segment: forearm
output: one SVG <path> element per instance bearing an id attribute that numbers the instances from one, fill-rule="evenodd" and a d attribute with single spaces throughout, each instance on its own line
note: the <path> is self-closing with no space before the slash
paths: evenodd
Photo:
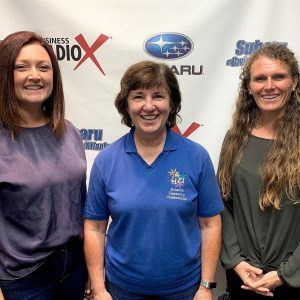
<path id="1" fill-rule="evenodd" d="M 219 258 L 221 243 L 221 219 L 219 215 L 213 217 L 207 218 L 199 218 L 199 221 L 202 239 L 201 250 L 201 279 L 208 282 L 212 282 L 214 281 L 217 264 Z M 212 300 L 212 290 L 208 288 L 204 287 L 200 285 L 200 286 L 193 300 Z"/>
<path id="2" fill-rule="evenodd" d="M 104 270 L 105 236 L 107 221 L 101 221 L 97 227 L 91 225 L 90 221 L 86 219 L 84 230 L 84 253 L 85 251 L 86 262 L 91 282 L 92 287 L 94 294 L 101 293 L 105 290 Z"/>
<path id="3" fill-rule="evenodd" d="M 222 239 L 223 239 L 222 243 L 221 254 L 220 256 L 222 264 L 225 269 L 232 269 L 237 265 L 245 259 L 241 255 L 241 251 L 236 231 L 234 220 L 232 207 L 232 203 L 229 201 L 224 201 L 224 210 L 221 214 L 222 222 Z"/>
<path id="4" fill-rule="evenodd" d="M 219 215 L 210 218 L 209 222 L 205 223 L 201 221 L 204 219 L 200 219 L 201 233 L 202 237 L 201 254 L 201 260 L 202 264 L 201 275 L 202 280 L 209 281 L 209 282 L 214 281 L 215 274 L 220 253 L 221 241 L 221 219 Z"/>
<path id="5" fill-rule="evenodd" d="M 279 272 L 283 280 L 283 282 L 295 288 L 299 288 L 300 286 L 300 242 L 298 245 L 291 256 L 289 257 L 287 262 L 282 262 L 279 268 Z"/>

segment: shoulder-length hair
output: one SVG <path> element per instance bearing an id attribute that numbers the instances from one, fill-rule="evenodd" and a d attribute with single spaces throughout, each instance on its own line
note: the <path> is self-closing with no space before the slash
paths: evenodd
<path id="1" fill-rule="evenodd" d="M 27 31 L 20 31 L 8 35 L 0 44 L 0 125 L 7 128 L 12 135 L 13 136 L 19 133 L 22 119 L 20 114 L 18 100 L 15 93 L 14 84 L 14 71 L 16 59 L 21 49 L 26 45 L 36 43 L 42 46 L 47 52 L 51 60 L 53 71 L 53 89 L 51 95 L 44 103 L 44 114 L 48 117 L 51 128 L 56 137 L 60 137 L 62 135 L 64 128 L 64 98 L 61 75 L 57 59 L 51 46 L 39 35 L 33 32 Z"/>
<path id="2" fill-rule="evenodd" d="M 248 142 L 251 132 L 260 116 L 260 111 L 253 97 L 248 90 L 250 79 L 250 70 L 254 61 L 263 56 L 273 59 L 279 60 L 289 71 L 294 80 L 298 80 L 296 87 L 287 103 L 284 115 L 276 121 L 275 126 L 276 137 L 269 149 L 265 158 L 260 167 L 260 173 L 262 180 L 262 185 L 260 191 L 259 205 L 262 210 L 272 206 L 279 210 L 283 195 L 286 194 L 291 203 L 299 205 L 300 201 L 296 193 L 300 185 L 300 127 L 299 66 L 296 58 L 293 52 L 284 45 L 277 43 L 270 43 L 265 45 L 254 53 L 247 61 L 241 73 L 240 78 L 241 81 L 234 115 L 232 125 L 227 134 L 224 141 L 220 156 L 219 166 L 217 175 L 223 198 L 228 199 L 231 195 L 233 174 L 239 164 L 245 148 Z"/>
<path id="3" fill-rule="evenodd" d="M 172 127 L 176 125 L 176 117 L 180 119 L 179 112 L 181 108 L 181 94 L 176 76 L 170 68 L 166 64 L 149 61 L 141 61 L 129 67 L 121 79 L 121 89 L 115 100 L 115 105 L 122 118 L 122 123 L 129 127 L 132 127 L 132 121 L 127 111 L 128 103 L 128 96 L 131 90 L 165 87 L 168 91 L 170 98 L 171 111 L 168 117 L 167 124 L 168 127 Z"/>

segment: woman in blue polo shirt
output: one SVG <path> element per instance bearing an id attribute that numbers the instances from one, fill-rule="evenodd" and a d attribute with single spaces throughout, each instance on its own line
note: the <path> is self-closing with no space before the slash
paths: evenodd
<path id="1" fill-rule="evenodd" d="M 85 251 L 95 299 L 178 299 L 182 300 L 195 299 L 212 299 L 211 288 L 215 286 L 214 278 L 221 242 L 221 223 L 219 214 L 223 207 L 212 164 L 207 152 L 202 146 L 175 133 L 169 129 L 175 125 L 181 106 L 181 95 L 176 77 L 168 66 L 148 61 L 143 61 L 130 67 L 125 73 L 121 82 L 121 89 L 115 101 L 115 105 L 122 117 L 122 122 L 131 128 L 130 132 L 109 146 L 98 155 L 94 163 L 91 174 L 88 197 L 84 212 L 85 218 Z M 111 221 L 107 234 L 107 239 L 105 247 L 105 234 L 109 217 Z"/>

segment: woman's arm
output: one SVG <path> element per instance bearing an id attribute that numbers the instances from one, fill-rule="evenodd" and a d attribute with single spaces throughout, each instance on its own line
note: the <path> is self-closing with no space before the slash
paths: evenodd
<path id="1" fill-rule="evenodd" d="M 199 216 L 199 222 L 201 233 L 202 238 L 201 253 L 201 279 L 205 281 L 212 282 L 214 281 L 215 274 L 219 257 L 221 244 L 221 218 L 219 214 L 212 217 L 204 218 Z M 201 286 L 200 287 L 194 298 L 196 300 L 200 299 L 207 300 L 212 300 L 212 290 Z"/>
<path id="2" fill-rule="evenodd" d="M 232 201 L 233 200 L 229 199 L 223 202 L 224 204 L 224 210 L 221 214 L 222 222 L 222 239 L 221 260 L 222 264 L 225 269 L 232 269 L 241 262 L 244 261 L 244 257 L 241 256 L 241 252 L 236 231 L 233 213 L 233 208 Z"/>
<path id="3" fill-rule="evenodd" d="M 286 284 L 293 287 L 298 288 L 300 287 L 300 242 L 297 247 L 293 253 L 289 258 L 287 262 L 283 262 L 280 266 L 278 271 L 272 271 L 265 274 L 256 284 L 256 288 L 263 287 L 273 289 L 283 284 Z"/>
<path id="4" fill-rule="evenodd" d="M 105 286 L 104 273 L 104 264 L 105 242 L 105 237 L 108 221 L 109 220 L 97 221 L 93 220 L 85 219 L 84 226 L 84 249 L 86 260 L 86 262 L 90 278 L 94 296 L 94 300 L 112 300 L 112 298 L 106 290 Z"/>

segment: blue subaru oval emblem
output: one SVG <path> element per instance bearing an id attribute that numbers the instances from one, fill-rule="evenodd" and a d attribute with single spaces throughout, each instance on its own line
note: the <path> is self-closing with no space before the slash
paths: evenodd
<path id="1" fill-rule="evenodd" d="M 159 33 L 154 35 L 153 35 L 146 39 L 144 43 L 144 49 L 146 53 L 153 57 L 161 59 L 170 60 L 179 59 L 184 57 L 191 53 L 193 49 L 193 43 L 191 39 L 184 35 L 179 33 Z"/>

